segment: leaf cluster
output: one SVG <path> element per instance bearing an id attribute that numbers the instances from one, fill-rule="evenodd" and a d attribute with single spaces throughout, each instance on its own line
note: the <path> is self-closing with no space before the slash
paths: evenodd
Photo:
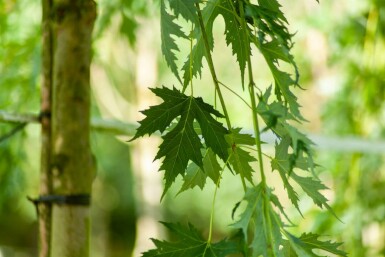
<path id="1" fill-rule="evenodd" d="M 240 177 L 246 194 L 242 200 L 248 204 L 232 227 L 238 232 L 239 242 L 235 243 L 234 238 L 211 244 L 212 219 L 208 239 L 204 240 L 191 224 L 186 228 L 178 224 L 163 223 L 167 228 L 177 235 L 178 240 L 174 242 L 153 240 L 156 248 L 147 252 L 142 256 L 227 256 L 234 253 L 240 253 L 246 256 L 319 256 L 313 250 L 320 250 L 346 257 L 344 252 L 338 249 L 341 244 L 318 240 L 318 234 L 305 233 L 298 237 L 291 234 L 286 223 L 292 224 L 279 200 L 267 183 L 263 162 L 263 154 L 271 160 L 271 169 L 278 172 L 292 204 L 300 212 L 297 188 L 301 188 L 319 207 L 324 207 L 333 213 L 321 191 L 327 189 L 315 174 L 311 140 L 291 124 L 304 121 L 300 113 L 297 99 L 292 90 L 298 85 L 298 70 L 290 51 L 293 45 L 292 36 L 287 27 L 288 22 L 277 0 L 259 0 L 254 3 L 244 0 L 208 0 L 204 2 L 196 0 L 161 0 L 161 22 L 162 52 L 169 67 L 181 84 L 182 90 L 164 87 L 149 89 L 163 101 L 141 112 L 145 115 L 133 139 L 159 131 L 163 140 L 154 159 L 162 159 L 160 170 L 164 171 L 165 188 L 162 197 L 179 175 L 185 180 L 179 193 L 196 186 L 203 188 L 209 177 L 219 189 L 222 171 L 227 170 Z M 251 112 L 254 128 L 254 135 L 244 134 L 241 128 L 232 127 L 221 92 L 220 85 L 225 86 L 218 80 L 211 54 L 214 47 L 213 29 L 215 20 L 222 15 L 225 25 L 225 41 L 236 57 L 241 73 L 241 83 L 244 89 L 247 73 Z M 220 100 L 223 114 L 199 97 L 194 98 L 192 80 L 202 73 L 203 57 L 207 60 L 213 80 L 215 89 Z M 274 84 L 263 92 L 255 93 L 255 86 L 252 70 L 251 56 L 254 50 L 261 54 L 273 77 Z M 272 131 L 277 138 L 274 157 L 262 153 L 260 135 L 264 131 Z M 176 38 L 189 41 L 191 46 L 190 51 L 181 66 L 176 55 L 180 50 L 175 40 Z M 183 22 L 191 24 L 192 30 L 187 34 L 182 30 Z M 256 184 L 255 166 L 259 164 L 260 180 Z M 292 69 L 291 73 L 280 67 L 280 63 L 287 63 Z M 191 86 L 191 96 L 184 93 L 187 86 Z M 264 129 L 259 129 L 259 117 L 265 124 Z M 238 212 L 239 202 L 234 209 L 233 214 Z"/>

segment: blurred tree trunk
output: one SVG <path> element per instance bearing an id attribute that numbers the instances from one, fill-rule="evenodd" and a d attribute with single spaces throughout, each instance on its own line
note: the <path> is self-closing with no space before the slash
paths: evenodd
<path id="1" fill-rule="evenodd" d="M 96 6 L 93 0 L 48 0 L 49 8 L 43 11 L 48 17 L 52 29 L 50 57 L 44 57 L 44 72 L 51 69 L 52 87 L 52 106 L 50 132 L 43 127 L 43 146 L 42 169 L 42 182 L 41 191 L 42 195 L 51 195 L 55 200 L 50 203 L 39 204 L 40 226 L 41 240 L 40 244 L 41 248 L 40 256 L 65 257 L 89 257 L 90 215 L 89 205 L 85 199 L 90 194 L 95 171 L 95 166 L 90 147 L 89 139 L 90 127 L 90 76 L 91 40 L 93 27 L 96 16 Z M 41 211 L 42 205 L 46 205 L 46 216 L 42 215 Z M 51 148 L 47 154 L 47 146 Z M 44 103 L 41 108 L 44 112 Z M 45 47 L 44 52 L 49 50 Z M 51 204 L 52 210 L 48 209 Z M 83 198 L 79 199 L 80 194 Z"/>
<path id="2" fill-rule="evenodd" d="M 43 76 L 41 91 L 41 114 L 40 118 L 41 124 L 41 154 L 40 195 L 48 195 L 52 194 L 52 179 L 50 169 L 51 133 L 51 121 L 50 117 L 51 109 L 52 82 L 53 70 L 53 43 L 52 24 L 50 20 L 50 15 L 52 8 L 52 0 L 42 0 L 42 70 Z M 39 240 L 39 257 L 49 257 L 50 252 L 51 222 L 52 209 L 50 204 L 42 204 L 38 206 Z"/>

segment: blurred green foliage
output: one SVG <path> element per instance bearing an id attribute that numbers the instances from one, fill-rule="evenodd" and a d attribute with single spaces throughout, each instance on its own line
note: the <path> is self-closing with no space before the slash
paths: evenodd
<path id="1" fill-rule="evenodd" d="M 385 76 L 385 1 L 367 1 L 368 5 L 363 11 L 345 18 L 330 31 L 331 59 L 334 67 L 339 67 L 340 74 L 343 78 L 343 84 L 339 90 L 326 104 L 323 113 L 323 126 L 325 133 L 340 136 L 357 136 L 375 141 L 384 140 L 385 136 Z M 331 154 L 324 154 L 320 163 L 325 165 L 331 172 L 333 187 L 335 191 L 333 208 L 345 223 L 339 223 L 322 213 L 316 215 L 316 230 L 337 235 L 345 242 L 344 247 L 353 257 L 366 256 L 385 256 L 385 196 L 384 192 L 385 184 L 385 171 L 384 154 L 354 153 L 335 153 Z"/>
<path id="2" fill-rule="evenodd" d="M 38 88 L 40 69 L 40 21 L 32 16 L 36 14 L 38 18 L 40 14 L 37 3 L 29 1 L 0 1 L 0 109 L 15 112 L 29 112 L 38 110 L 39 96 Z M 0 247 L 15 247 L 31 253 L 36 253 L 36 240 L 34 235 L 36 231 L 36 225 L 34 221 L 34 207 L 27 201 L 26 196 L 31 192 L 29 180 L 37 174 L 36 169 L 37 165 L 32 164 L 27 152 L 32 149 L 26 147 L 30 131 L 25 129 L 18 132 L 10 138 L 0 142 L 0 228 Z M 8 124 L 0 123 L 0 137 L 7 134 L 19 124 Z M 9 249 L 5 252 L 13 253 Z M 34 149 L 39 149 L 38 144 Z"/>

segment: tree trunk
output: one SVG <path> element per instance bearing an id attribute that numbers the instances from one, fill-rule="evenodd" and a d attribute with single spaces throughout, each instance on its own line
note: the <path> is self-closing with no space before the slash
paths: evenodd
<path id="1" fill-rule="evenodd" d="M 53 47 L 52 28 L 49 16 L 52 6 L 52 0 L 42 0 L 42 32 L 43 36 L 42 45 L 42 66 L 43 78 L 41 92 L 41 113 L 40 117 L 41 127 L 41 154 L 40 195 L 48 195 L 52 194 L 52 182 L 50 169 L 51 139 L 51 118 L 50 120 L 51 106 L 52 78 L 53 72 L 53 57 L 52 53 Z M 50 204 L 39 204 L 38 208 L 39 238 L 39 257 L 49 257 L 50 252 L 51 224 L 51 219 L 52 209 Z"/>
<path id="2" fill-rule="evenodd" d="M 95 174 L 95 166 L 90 147 L 89 139 L 90 127 L 90 76 L 91 42 L 93 26 L 96 18 L 96 4 L 91 0 L 53 0 L 53 26 L 54 58 L 52 112 L 52 142 L 51 167 L 53 187 L 52 208 L 51 257 L 89 257 L 89 242 L 90 214 L 88 197 L 91 193 L 92 182 Z"/>

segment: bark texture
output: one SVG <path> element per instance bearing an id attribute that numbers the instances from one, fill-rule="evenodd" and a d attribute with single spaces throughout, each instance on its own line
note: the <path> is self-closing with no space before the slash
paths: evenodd
<path id="1" fill-rule="evenodd" d="M 52 194 L 52 181 L 50 165 L 51 145 L 51 120 L 50 116 L 51 110 L 51 102 L 53 75 L 53 39 L 52 24 L 50 19 L 50 15 L 52 8 L 52 0 L 42 0 L 42 70 L 43 76 L 41 92 L 41 113 L 40 117 L 41 127 L 41 152 L 40 195 L 48 195 Z M 52 210 L 51 205 L 43 204 L 36 207 L 38 208 L 39 240 L 39 257 L 49 257 L 51 242 L 51 218 Z"/>
<path id="2" fill-rule="evenodd" d="M 53 80 L 52 145 L 51 166 L 53 185 L 52 191 L 56 195 L 62 195 L 91 194 L 91 187 L 95 172 L 94 160 L 91 152 L 89 139 L 90 127 L 90 78 L 91 40 L 93 27 L 96 16 L 96 4 L 90 0 L 54 0 L 53 4 L 54 34 L 54 69 Z M 52 215 L 51 257 L 89 257 L 89 236 L 90 219 L 89 206 L 61 204 L 53 204 Z"/>

